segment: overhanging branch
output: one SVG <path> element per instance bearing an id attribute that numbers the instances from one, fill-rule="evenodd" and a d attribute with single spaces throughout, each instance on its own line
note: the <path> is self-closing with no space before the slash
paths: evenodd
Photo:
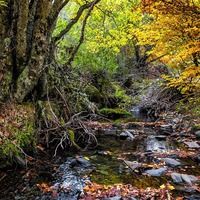
<path id="1" fill-rule="evenodd" d="M 76 24 L 82 15 L 84 11 L 85 10 L 89 8 L 94 5 L 95 5 L 99 2 L 101 1 L 99 0 L 95 0 L 89 3 L 87 3 L 81 6 L 77 12 L 75 17 L 72 19 L 70 21 L 67 25 L 57 36 L 53 37 L 52 42 L 55 43 L 61 39 L 66 33 L 68 33 L 73 26 L 75 24 Z"/>

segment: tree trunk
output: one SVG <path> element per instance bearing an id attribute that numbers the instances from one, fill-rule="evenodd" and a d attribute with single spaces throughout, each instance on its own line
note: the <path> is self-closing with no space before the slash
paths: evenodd
<path id="1" fill-rule="evenodd" d="M 47 66 L 49 68 L 49 62 L 53 56 L 54 50 L 55 43 L 59 41 L 66 34 L 70 31 L 73 26 L 80 18 L 85 10 L 88 9 L 88 17 L 93 7 L 101 0 L 95 0 L 91 2 L 86 2 L 85 4 L 81 5 L 74 18 L 73 17 L 62 31 L 58 35 L 53 38 L 52 33 L 55 27 L 58 16 L 63 7 L 68 4 L 69 0 L 7 0 L 7 7 L 0 7 L 0 21 L 1 25 L 0 34 L 0 100 L 9 98 L 18 102 L 22 102 L 25 98 L 33 89 L 37 85 L 38 81 Z"/>

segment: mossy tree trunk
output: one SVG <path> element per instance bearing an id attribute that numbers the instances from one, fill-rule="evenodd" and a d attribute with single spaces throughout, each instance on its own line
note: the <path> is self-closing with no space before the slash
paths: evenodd
<path id="1" fill-rule="evenodd" d="M 84 10 L 89 10 L 101 0 L 95 0 L 91 2 L 88 2 L 81 6 L 78 11 L 76 16 L 69 22 L 59 34 L 54 37 L 53 38 L 52 33 L 55 27 L 58 16 L 63 7 L 71 1 L 69 0 L 7 0 L 7 7 L 0 7 L 0 22 L 1 26 L 0 31 L 0 99 L 11 99 L 21 103 L 29 93 L 33 90 L 46 67 L 51 67 L 50 62 L 54 52 L 52 50 L 54 46 L 64 35 L 68 33 L 73 26 L 80 18 L 84 12 Z"/>

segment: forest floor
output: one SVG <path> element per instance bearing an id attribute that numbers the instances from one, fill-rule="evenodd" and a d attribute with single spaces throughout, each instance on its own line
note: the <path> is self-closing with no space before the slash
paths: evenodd
<path id="1" fill-rule="evenodd" d="M 200 171 L 200 134 L 198 130 L 193 130 L 192 125 L 195 121 L 189 117 L 172 112 L 163 115 L 159 121 L 153 122 L 142 121 L 132 122 L 123 122 L 119 123 L 113 122 L 85 121 L 85 125 L 94 131 L 98 140 L 98 146 L 94 149 L 81 152 L 70 153 L 66 152 L 60 154 L 55 158 L 51 158 L 52 153 L 47 153 L 43 147 L 38 145 L 38 152 L 37 156 L 28 158 L 28 164 L 26 169 L 9 169 L 0 173 L 0 199 L 5 200 L 19 199 L 24 200 L 41 199 L 45 200 L 56 199 L 62 200 L 66 199 L 73 200 L 77 199 L 86 200 L 105 199 L 109 200 L 130 199 L 146 200 L 148 199 L 171 200 L 175 199 L 177 200 L 186 199 L 191 200 L 200 199 L 200 189 L 199 185 Z M 196 119 L 195 123 L 200 123 Z"/>

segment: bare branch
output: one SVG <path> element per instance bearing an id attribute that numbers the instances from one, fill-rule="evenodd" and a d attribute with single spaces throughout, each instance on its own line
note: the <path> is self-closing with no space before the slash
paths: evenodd
<path id="1" fill-rule="evenodd" d="M 53 43 L 55 43 L 61 39 L 66 33 L 68 33 L 73 26 L 75 24 L 76 24 L 82 15 L 84 11 L 85 10 L 89 8 L 94 4 L 94 5 L 98 3 L 99 2 L 101 1 L 99 0 L 95 0 L 89 3 L 87 3 L 81 6 L 77 12 L 75 17 L 72 19 L 70 21 L 64 29 L 56 36 L 52 39 Z"/>

